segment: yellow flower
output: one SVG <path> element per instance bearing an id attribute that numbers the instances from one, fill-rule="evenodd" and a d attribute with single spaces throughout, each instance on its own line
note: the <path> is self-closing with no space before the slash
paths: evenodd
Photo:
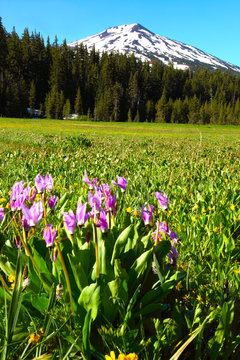
<path id="1" fill-rule="evenodd" d="M 206 213 L 206 209 L 204 208 L 202 208 L 202 212 L 205 213 Z"/>
<path id="2" fill-rule="evenodd" d="M 170 216 L 172 212 L 172 210 L 169 210 L 167 214 L 167 216 Z"/>
<path id="3" fill-rule="evenodd" d="M 183 289 L 183 284 L 182 286 L 181 282 L 180 280 L 176 286 L 176 290 L 179 291 L 181 291 L 182 287 Z"/>
<path id="4" fill-rule="evenodd" d="M 8 209 L 12 208 L 11 207 L 10 203 L 7 203 L 6 208 Z"/>
<path id="5" fill-rule="evenodd" d="M 215 227 L 214 230 L 214 232 L 218 233 L 218 229 L 219 231 L 218 227 Z"/>
<path id="6" fill-rule="evenodd" d="M 193 216 L 191 217 L 192 221 L 192 222 L 196 222 L 197 221 L 195 216 Z"/>
<path id="7" fill-rule="evenodd" d="M 8 278 L 8 280 L 11 284 L 10 289 L 13 290 L 14 288 L 15 280 L 15 276 L 14 275 L 10 275 Z"/>
<path id="8" fill-rule="evenodd" d="M 209 211 L 213 211 L 214 209 L 214 208 L 210 206 L 208 207 Z"/>
<path id="9" fill-rule="evenodd" d="M 5 202 L 7 200 L 4 198 L 0 198 L 0 202 Z"/>
<path id="10" fill-rule="evenodd" d="M 42 326 L 39 330 L 39 332 L 40 336 L 44 336 L 44 330 Z"/>
<path id="11" fill-rule="evenodd" d="M 137 216 L 138 214 L 135 210 L 133 213 L 134 216 Z"/>
<path id="12" fill-rule="evenodd" d="M 199 296 L 198 294 L 196 299 L 201 302 L 202 302 L 202 299 L 200 295 Z"/>
<path id="13" fill-rule="evenodd" d="M 105 359 L 108 360 L 116 360 L 116 357 L 114 351 L 110 351 L 110 357 L 109 355 L 105 355 Z"/>
<path id="14" fill-rule="evenodd" d="M 34 345 L 38 343 L 40 336 L 41 335 L 37 334 L 31 333 L 33 334 L 30 334 L 28 342 L 29 343 Z"/>
<path id="15" fill-rule="evenodd" d="M 234 273 L 239 274 L 240 274 L 240 270 L 234 270 Z"/>
<path id="16" fill-rule="evenodd" d="M 126 212 L 131 213 L 132 210 L 131 207 L 127 207 L 129 208 L 126 208 Z"/>
<path id="17" fill-rule="evenodd" d="M 138 360 L 138 355 L 134 353 L 128 353 L 130 354 L 126 355 L 126 359 L 129 360 Z"/>
<path id="18" fill-rule="evenodd" d="M 225 179 L 226 184 L 228 181 L 228 179 Z"/>
<path id="19" fill-rule="evenodd" d="M 188 300 L 190 296 L 191 295 L 187 294 L 182 298 L 186 301 L 188 301 Z"/>
<path id="20" fill-rule="evenodd" d="M 231 203 L 230 208 L 233 212 L 235 210 L 235 206 L 236 205 L 232 204 Z"/>
<path id="21" fill-rule="evenodd" d="M 8 278 L 8 280 L 10 283 L 14 283 L 15 281 L 15 276 L 14 275 L 10 275 Z"/>
<path id="22" fill-rule="evenodd" d="M 120 353 L 118 359 L 116 360 L 127 360 L 127 357 L 122 353 Z"/>

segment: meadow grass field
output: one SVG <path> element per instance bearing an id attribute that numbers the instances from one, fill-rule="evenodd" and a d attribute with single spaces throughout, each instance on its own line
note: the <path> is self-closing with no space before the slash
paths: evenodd
<path id="1" fill-rule="evenodd" d="M 1 359 L 101 359 L 138 360 L 215 359 L 238 359 L 240 351 L 240 209 L 239 172 L 240 128 L 235 126 L 212 126 L 139 123 L 106 123 L 46 120 L 10 119 L 1 118 L 0 123 L 0 279 L 0 347 Z"/>

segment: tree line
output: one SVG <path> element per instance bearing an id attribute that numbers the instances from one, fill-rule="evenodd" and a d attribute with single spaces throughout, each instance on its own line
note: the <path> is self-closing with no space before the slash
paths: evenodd
<path id="1" fill-rule="evenodd" d="M 175 70 L 172 65 L 166 66 L 156 60 L 151 63 L 138 60 L 134 55 L 130 55 L 115 53 L 104 53 L 100 55 L 94 48 L 90 51 L 81 44 L 73 49 L 67 46 L 66 41 L 59 45 L 57 37 L 51 45 L 48 37 L 46 44 L 39 33 L 29 33 L 27 27 L 20 38 L 13 27 L 12 33 L 7 33 L 0 17 L 0 116 L 13 117 L 19 117 L 34 116 L 34 110 L 38 109 L 38 116 L 45 116 L 55 119 L 60 119 L 74 113 L 99 121 L 157 122 L 203 124 L 240 124 L 240 76 L 230 72 L 212 71 L 200 67 L 196 70 Z"/>

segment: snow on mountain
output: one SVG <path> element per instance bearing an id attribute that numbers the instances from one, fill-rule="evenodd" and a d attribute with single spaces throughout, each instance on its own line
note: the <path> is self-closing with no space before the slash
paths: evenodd
<path id="1" fill-rule="evenodd" d="M 179 69 L 194 68 L 199 65 L 213 69 L 219 68 L 223 70 L 228 70 L 240 73 L 240 68 L 234 65 L 219 59 L 194 47 L 153 33 L 137 23 L 136 24 L 116 26 L 108 29 L 96 35 L 90 36 L 86 38 L 72 42 L 68 45 L 73 48 L 81 43 L 88 48 L 89 52 L 95 44 L 95 49 L 101 53 L 114 51 L 115 52 L 130 54 L 132 53 L 143 61 L 159 60 L 165 64 L 173 63 L 174 67 Z"/>

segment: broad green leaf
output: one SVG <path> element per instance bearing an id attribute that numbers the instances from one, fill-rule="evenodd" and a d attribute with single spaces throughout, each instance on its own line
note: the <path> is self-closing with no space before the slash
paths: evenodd
<path id="1" fill-rule="evenodd" d="M 131 289 L 134 289 L 138 284 L 144 274 L 150 265 L 150 262 L 152 258 L 153 248 L 149 250 L 144 252 L 139 258 L 137 258 L 131 267 L 129 273 L 129 277 L 128 281 L 129 283 L 129 287 L 131 287 Z"/>
<path id="2" fill-rule="evenodd" d="M 49 300 L 46 295 L 37 295 L 33 294 L 31 297 L 31 302 L 33 307 L 34 307 L 43 314 L 45 314 L 45 313 L 48 308 Z"/>
<path id="3" fill-rule="evenodd" d="M 111 261 L 111 265 L 113 265 L 114 261 L 114 259 L 118 257 L 123 250 L 123 249 L 126 244 L 128 240 L 129 235 L 132 229 L 132 225 L 129 225 L 128 227 L 124 229 L 120 235 L 119 235 L 117 239 L 114 247 L 112 256 Z"/>
<path id="4" fill-rule="evenodd" d="M 81 292 L 88 284 L 88 282 L 86 274 L 84 269 L 79 258 L 71 254 L 68 254 L 68 257 L 71 267 L 74 277 L 74 278 L 79 289 Z"/>
<path id="5" fill-rule="evenodd" d="M 94 283 L 84 288 L 79 297 L 78 302 L 86 311 L 87 312 L 91 311 L 91 317 L 93 321 L 96 319 L 98 313 L 98 309 L 101 302 L 101 297 L 100 286 L 96 283 Z"/>

